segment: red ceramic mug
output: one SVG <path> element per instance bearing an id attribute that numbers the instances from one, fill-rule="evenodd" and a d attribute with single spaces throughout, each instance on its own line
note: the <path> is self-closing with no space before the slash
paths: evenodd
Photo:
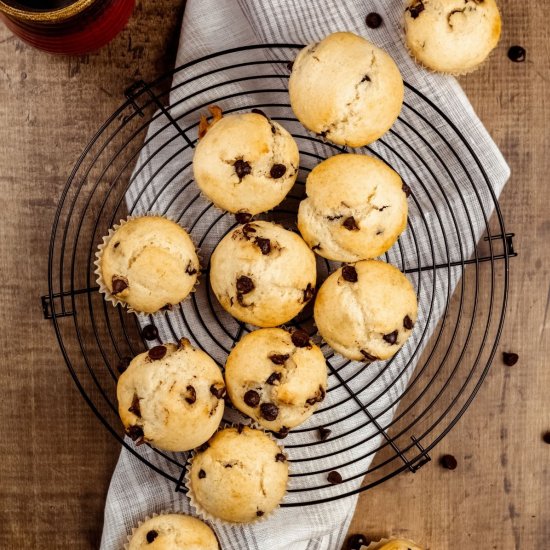
<path id="1" fill-rule="evenodd" d="M 26 42 L 35 47 L 52 53 L 72 55 L 80 55 L 97 50 L 114 38 L 126 24 L 134 8 L 135 0 L 0 0 L 0 17 L 12 32 Z"/>

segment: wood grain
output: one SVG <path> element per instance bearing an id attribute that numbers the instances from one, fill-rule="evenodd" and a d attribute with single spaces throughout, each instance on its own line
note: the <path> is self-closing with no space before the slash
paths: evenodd
<path id="1" fill-rule="evenodd" d="M 0 196 L 3 200 L 0 221 L 0 270 L 4 282 L 0 289 L 3 316 L 0 334 L 1 354 L 0 523 L 0 548 L 98 548 L 105 495 L 119 448 L 84 403 L 66 370 L 50 324 L 42 319 L 39 297 L 47 290 L 47 250 L 52 219 L 65 179 L 84 144 L 101 123 L 121 102 L 123 88 L 141 78 L 149 80 L 171 67 L 175 54 L 183 0 L 140 1 L 128 28 L 103 51 L 79 58 L 52 57 L 27 47 L 0 26 Z M 362 494 L 350 532 L 363 532 L 371 537 L 404 534 L 435 550 L 468 547 L 533 550 L 547 546 L 550 535 L 549 446 L 542 443 L 541 434 L 550 428 L 550 405 L 546 394 L 550 385 L 549 350 L 550 257 L 547 253 L 550 225 L 546 198 L 550 159 L 546 149 L 550 136 L 549 35 L 550 5 L 546 2 L 501 0 L 505 31 L 499 48 L 481 70 L 460 80 L 475 108 L 509 161 L 513 175 L 500 200 L 508 229 L 515 232 L 519 257 L 512 261 L 509 311 L 501 348 L 520 353 L 520 362 L 513 368 L 504 367 L 499 358 L 469 411 L 431 456 L 435 459 L 448 451 L 457 457 L 460 466 L 453 472 L 438 467 L 437 459 L 414 475 L 406 473 Z M 527 47 L 528 62 L 514 65 L 505 57 L 508 46 L 517 43 Z"/>

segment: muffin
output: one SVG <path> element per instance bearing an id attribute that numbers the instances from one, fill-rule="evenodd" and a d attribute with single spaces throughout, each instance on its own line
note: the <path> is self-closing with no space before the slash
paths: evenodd
<path id="1" fill-rule="evenodd" d="M 313 296 L 316 280 L 316 265 L 315 256 L 302 239 L 296 234 L 276 224 L 264 221 L 255 221 L 238 227 L 227 234 L 220 242 L 211 256 L 210 279 L 212 288 L 222 307 L 238 320 L 262 327 L 273 327 L 284 323 L 296 316 Z"/>
<path id="2" fill-rule="evenodd" d="M 375 260 L 364 260 L 352 265 L 346 265 L 331 274 L 321 286 L 318 292 L 314 308 L 314 318 L 320 334 L 329 345 L 340 354 L 350 359 L 370 362 L 380 359 L 389 359 L 399 350 L 411 334 L 417 318 L 417 298 L 412 284 L 398 269 L 387 263 Z"/>
<path id="3" fill-rule="evenodd" d="M 154 313 L 164 308 L 168 309 L 186 298 L 193 289 L 197 280 L 200 267 L 194 244 L 186 231 L 175 222 L 160 216 L 145 216 L 131 219 L 118 225 L 105 237 L 98 253 L 96 262 L 99 287 L 110 301 L 126 305 L 134 311 L 144 313 Z"/>
<path id="4" fill-rule="evenodd" d="M 501 31 L 501 18 L 495 0 L 409 0 L 405 13 L 405 24 L 406 44 L 412 56 L 424 66 L 435 71 L 457 75 L 471 72 L 481 65 L 498 43 Z"/>
<path id="5" fill-rule="evenodd" d="M 254 331 L 248 334 L 238 342 L 229 355 L 225 367 L 225 378 L 228 394 L 235 407 L 256 421 L 266 429 L 285 434 L 291 428 L 298 426 L 311 416 L 326 395 L 327 381 L 327 369 L 323 354 L 319 348 L 310 341 L 306 332 L 301 330 L 291 333 L 279 328 L 268 328 Z"/>
<path id="6" fill-rule="evenodd" d="M 403 539 L 395 539 L 389 540 L 385 539 L 376 543 L 372 543 L 367 547 L 362 547 L 368 550 L 424 550 L 413 542 L 409 540 Z"/>
<path id="7" fill-rule="evenodd" d="M 269 119 L 262 111 L 250 113 L 227 115 L 212 125 L 196 147 L 193 162 L 194 177 L 198 187 L 217 207 L 230 212 L 254 215 L 272 209 L 282 201 L 292 187 L 296 179 L 299 165 L 299 154 L 297 144 L 289 133 L 278 123 Z"/>
<path id="8" fill-rule="evenodd" d="M 288 478 L 288 466 L 286 457 L 279 446 L 267 435 L 262 431 L 241 426 L 237 428 L 227 428 L 220 431 L 192 457 L 187 481 L 191 503 L 202 516 L 216 518 L 226 522 L 241 523 L 252 522 L 266 516 L 278 506 L 285 494 Z"/>
<path id="9" fill-rule="evenodd" d="M 206 353 L 191 346 L 188 340 L 182 339 L 178 346 L 170 343 L 154 347 L 134 358 L 125 372 L 120 376 L 117 386 L 117 393 L 119 414 L 128 435 L 138 443 L 148 442 L 157 448 L 172 451 L 185 451 L 193 449 L 207 441 L 218 428 L 223 415 L 225 387 L 220 369 Z"/>
<path id="10" fill-rule="evenodd" d="M 134 531 L 127 546 L 127 550 L 140 550 L 144 549 L 163 550 L 218 550 L 219 546 L 216 536 L 210 527 L 203 522 L 191 516 L 180 514 L 163 514 L 146 520 Z"/>
<path id="11" fill-rule="evenodd" d="M 357 147 L 369 144 L 381 137 L 394 123 L 400 112 L 404 96 L 404 86 L 400 72 L 393 60 L 388 54 L 360 36 L 347 32 L 338 32 L 328 36 L 318 43 L 310 44 L 301 51 L 294 62 L 289 82 L 289 90 L 291 107 L 299 121 L 308 129 L 337 144 Z"/>
<path id="12" fill-rule="evenodd" d="M 381 160 L 366 155 L 342 154 L 328 158 L 313 169 L 307 178 L 306 187 L 307 198 L 300 203 L 298 214 L 298 227 L 305 241 L 317 254 L 331 260 L 350 262 L 376 257 L 390 249 L 406 226 L 408 209 L 407 198 L 400 176 Z"/>

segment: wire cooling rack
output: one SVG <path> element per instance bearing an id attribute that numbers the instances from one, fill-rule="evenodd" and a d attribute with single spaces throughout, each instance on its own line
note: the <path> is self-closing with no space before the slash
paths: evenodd
<path id="1" fill-rule="evenodd" d="M 389 132 L 370 147 L 352 150 L 380 157 L 399 172 L 412 191 L 409 201 L 410 218 L 407 230 L 384 258 L 406 273 L 419 293 L 420 315 L 412 337 L 395 359 L 366 366 L 344 360 L 322 344 L 329 371 L 329 390 L 325 402 L 308 423 L 292 431 L 284 443 L 292 467 L 289 491 L 283 507 L 324 502 L 366 490 L 404 471 L 414 472 L 431 460 L 429 453 L 467 410 L 489 370 L 503 326 L 507 301 L 509 257 L 514 256 L 513 235 L 506 233 L 499 206 L 488 177 L 468 141 L 446 114 L 421 92 L 405 82 L 405 102 L 399 119 Z M 144 325 L 156 323 L 153 317 L 145 321 L 105 302 L 96 287 L 93 262 L 97 246 L 110 227 L 128 215 L 154 211 L 171 216 L 187 228 L 201 250 L 205 270 L 202 283 L 190 299 L 166 314 L 165 335 L 173 341 L 185 335 L 222 365 L 231 347 L 250 327 L 235 321 L 219 307 L 207 283 L 209 255 L 217 243 L 237 223 L 232 215 L 217 210 L 199 193 L 192 179 L 192 153 L 196 143 L 199 114 L 214 102 L 228 113 L 259 108 L 290 131 L 300 147 L 301 161 L 298 182 L 282 205 L 264 217 L 292 226 L 308 172 L 325 157 L 348 150 L 329 143 L 305 130 L 295 119 L 288 102 L 287 83 L 291 62 L 302 45 L 279 44 L 240 48 L 214 54 L 181 66 L 150 84 L 140 81 L 126 91 L 126 101 L 101 127 L 83 151 L 64 188 L 54 220 L 49 251 L 48 294 L 42 297 L 44 316 L 52 322 L 68 368 L 84 399 L 113 436 L 125 447 L 181 490 L 187 456 L 136 446 L 124 437 L 117 413 L 116 390 L 119 364 L 159 341 L 145 339 Z M 308 331 L 320 343 L 308 309 L 291 323 Z M 338 265 L 318 258 L 320 281 Z M 344 473 L 341 485 L 327 483 L 327 473 L 333 470 Z M 325 442 L 319 435 L 320 426 L 332 431 Z"/>

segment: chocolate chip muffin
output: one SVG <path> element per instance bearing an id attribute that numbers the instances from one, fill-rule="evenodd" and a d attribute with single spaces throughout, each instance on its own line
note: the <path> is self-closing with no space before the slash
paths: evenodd
<path id="1" fill-rule="evenodd" d="M 415 543 L 409 540 L 403 539 L 394 539 L 390 540 L 384 539 L 376 543 L 372 543 L 367 547 L 367 550 L 424 550 Z"/>
<path id="2" fill-rule="evenodd" d="M 225 368 L 225 377 L 227 389 L 232 402 L 239 410 L 252 418 L 265 428 L 272 431 L 286 433 L 289 429 L 299 425 L 311 416 L 325 396 L 327 385 L 327 369 L 323 354 L 319 348 L 310 341 L 307 333 L 301 330 L 291 333 L 279 328 L 270 328 L 253 331 L 242 338 L 232 350 L 227 360 Z"/>
<path id="3" fill-rule="evenodd" d="M 254 215 L 272 209 L 282 201 L 292 187 L 296 179 L 299 163 L 299 154 L 297 144 L 289 133 L 278 123 L 270 119 L 261 111 L 241 114 L 226 115 L 209 128 L 206 134 L 199 142 L 196 148 L 193 161 L 193 170 L 196 183 L 203 193 L 218 207 L 229 212 Z"/>
<path id="4" fill-rule="evenodd" d="M 182 339 L 178 345 L 170 344 L 159 345 L 135 357 L 125 372 L 120 376 L 117 386 L 117 393 L 119 413 L 127 433 L 137 444 L 147 442 L 160 449 L 171 451 L 185 451 L 193 449 L 207 441 L 218 428 L 223 415 L 225 388 L 221 371 L 213 360 L 204 352 L 191 346 L 188 340 Z"/>
<path id="5" fill-rule="evenodd" d="M 501 20 L 498 8 L 495 0 L 409 0 L 405 13 L 405 29 L 407 46 L 412 56 L 423 65 L 435 71 L 457 75 L 471 72 L 481 65 L 498 43 L 501 31 Z"/>
<path id="6" fill-rule="evenodd" d="M 192 459 L 187 482 L 191 503 L 204 518 L 215 518 L 226 522 L 241 523 L 252 522 L 266 516 L 278 506 L 285 494 L 288 478 L 288 465 L 286 457 L 282 450 L 270 437 L 260 430 L 240 426 L 236 428 L 227 428 L 216 433 L 208 443 L 198 450 Z"/>
<path id="7" fill-rule="evenodd" d="M 319 289 L 314 308 L 315 321 L 320 334 L 331 347 L 343 356 L 353 360 L 369 362 L 392 357 L 402 346 L 411 334 L 417 317 L 417 298 L 412 284 L 398 269 L 384 262 L 373 260 L 364 260 L 352 265 L 346 265 L 331 274 Z"/>
<path id="8" fill-rule="evenodd" d="M 216 536 L 210 527 L 200 520 L 190 516 L 181 514 L 165 514 L 156 516 L 145 521 L 134 531 L 130 539 L 127 549 L 132 550 L 152 549 L 157 550 L 219 550 L 219 545 Z"/>
<path id="9" fill-rule="evenodd" d="M 370 156 L 353 154 L 341 154 L 329 158 L 317 165 L 309 174 L 306 184 L 307 198 L 300 203 L 298 215 L 298 227 L 305 241 L 317 254 L 331 260 L 350 262 L 376 257 L 385 252 L 393 245 L 406 226 L 408 209 L 406 191 L 399 175 L 383 162 Z"/>
<path id="10" fill-rule="evenodd" d="M 289 90 L 291 106 L 297 118 L 306 128 L 335 143 L 355 147 L 367 145 L 382 136 L 394 123 L 400 112 L 404 95 L 403 81 L 398 68 L 389 55 L 360 36 L 347 32 L 338 32 L 328 36 L 318 43 L 310 44 L 300 52 L 294 62 L 289 82 Z"/>
<path id="11" fill-rule="evenodd" d="M 240 321 L 263 327 L 273 327 L 287 322 L 297 315 L 313 296 L 316 280 L 316 263 L 314 255 L 303 240 L 296 234 L 276 224 L 264 221 L 255 221 L 237 227 L 222 239 L 211 256 L 210 280 L 213 291 L 223 308 Z"/>
<path id="12" fill-rule="evenodd" d="M 96 262 L 99 287 L 109 300 L 115 303 L 121 303 L 139 313 L 154 313 L 162 309 L 167 309 L 185 299 L 194 288 L 200 269 L 199 262 L 193 242 L 185 230 L 173 221 L 159 216 L 143 216 L 123 222 L 105 237 L 98 253 Z"/>

